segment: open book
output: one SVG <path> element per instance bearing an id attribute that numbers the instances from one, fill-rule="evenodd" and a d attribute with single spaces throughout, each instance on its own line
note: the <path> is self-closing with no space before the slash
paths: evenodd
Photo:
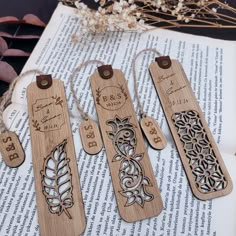
<path id="1" fill-rule="evenodd" d="M 131 65 L 134 55 L 144 48 L 155 48 L 163 54 L 179 60 L 183 66 L 215 139 L 219 146 L 220 151 L 234 183 L 236 183 L 236 128 L 235 122 L 236 112 L 236 83 L 235 79 L 236 71 L 236 43 L 189 35 L 160 29 L 144 33 L 134 33 L 111 32 L 100 35 L 91 35 L 82 31 L 74 9 L 59 4 L 41 38 L 26 65 L 24 71 L 35 68 L 42 70 L 46 74 L 52 74 L 54 78 L 60 79 L 64 82 L 68 103 L 81 183 L 82 192 L 87 220 L 87 225 L 84 235 L 94 235 L 177 236 L 192 236 L 223 235 L 236 236 L 236 190 L 227 196 L 209 201 L 201 201 L 195 198 L 192 193 L 161 108 L 158 97 L 148 71 L 148 67 L 156 55 L 149 53 L 144 54 L 137 62 L 138 88 L 145 111 L 159 122 L 168 140 L 168 146 L 162 151 L 154 150 L 147 145 L 148 151 L 157 181 L 160 188 L 164 206 L 162 213 L 157 217 L 134 223 L 127 223 L 120 218 L 117 207 L 104 148 L 97 156 L 90 156 L 83 151 L 78 129 L 81 119 L 72 97 L 68 79 L 71 73 L 78 64 L 90 59 L 97 59 L 113 65 L 113 68 L 121 69 L 125 75 L 134 104 L 137 110 L 137 103 L 134 97 Z M 17 169 L 10 169 L 1 160 L 0 167 L 0 235 L 39 235 L 33 173 L 26 95 L 26 88 L 35 78 L 35 74 L 24 78 L 17 83 L 12 99 L 12 104 L 4 111 L 4 120 L 9 128 L 18 134 L 26 154 L 26 161 Z M 89 83 L 89 77 L 96 67 L 88 66 L 79 73 L 76 84 L 77 96 L 81 98 L 84 109 L 97 120 L 94 103 Z M 78 35 L 78 43 L 71 39 L 74 34 Z"/>

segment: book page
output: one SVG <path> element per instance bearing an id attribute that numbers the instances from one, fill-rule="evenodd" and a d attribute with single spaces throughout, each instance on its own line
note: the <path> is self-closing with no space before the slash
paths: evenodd
<path id="1" fill-rule="evenodd" d="M 108 64 L 112 64 L 114 68 L 118 68 L 122 70 L 127 79 L 131 94 L 133 94 L 133 86 L 131 64 L 135 54 L 145 48 L 156 48 L 162 55 L 170 55 L 171 58 L 178 59 L 182 64 L 202 109 L 205 113 L 207 121 L 217 142 L 224 151 L 234 154 L 236 151 L 236 127 L 233 120 L 236 115 L 236 106 L 230 106 L 236 99 L 236 83 L 232 83 L 236 70 L 234 65 L 236 50 L 236 42 L 225 41 L 179 33 L 171 31 L 158 29 L 142 33 L 130 33 L 112 32 L 100 35 L 92 35 L 88 33 L 82 33 L 80 27 L 78 18 L 74 15 L 75 9 L 60 5 L 58 8 L 44 32 L 41 39 L 23 70 L 24 71 L 35 68 L 42 70 L 45 73 L 50 73 L 56 78 L 64 81 L 70 105 L 72 98 L 68 79 L 73 70 L 76 66 L 85 61 L 91 59 L 101 60 Z M 140 83 L 144 85 L 139 87 L 144 105 L 147 111 L 153 114 L 149 108 L 150 100 L 153 105 L 151 108 L 156 106 L 160 109 L 154 86 L 151 86 L 151 81 L 148 70 L 148 66 L 157 55 L 148 53 L 138 60 L 143 64 L 136 66 L 140 68 L 138 72 Z M 36 79 L 34 74 L 19 81 L 14 92 L 12 101 L 21 104 L 26 104 L 26 89 L 29 83 Z M 82 98 L 87 97 L 89 89 L 89 82 L 87 81 L 91 73 L 96 67 L 86 68 L 82 70 L 78 79 L 79 96 Z M 90 100 L 86 109 L 95 114 L 94 106 L 90 106 L 93 96 L 89 96 Z M 76 33 L 78 37 L 78 43 L 73 42 L 72 37 Z M 147 84 L 150 91 L 144 92 L 144 88 Z M 70 108 L 78 115 L 74 105 Z M 145 100 L 149 92 L 152 96 Z M 231 135 L 227 135 L 230 131 Z"/>
<path id="2" fill-rule="evenodd" d="M 158 30 L 145 33 L 133 33 L 111 32 L 101 35 L 94 36 L 81 32 L 78 18 L 74 14 L 75 9 L 59 5 L 43 35 L 26 65 L 24 71 L 35 68 L 39 69 L 46 73 L 51 73 L 53 77 L 64 81 L 68 103 L 81 183 L 81 187 L 87 219 L 87 227 L 83 235 L 119 235 L 162 236 L 219 235 L 223 232 L 230 236 L 235 235 L 236 206 L 233 197 L 236 191 L 225 197 L 208 201 L 200 201 L 195 198 L 190 190 L 186 176 L 166 122 L 155 90 L 148 72 L 148 66 L 154 59 L 155 55 L 151 53 L 144 54 L 137 62 L 138 89 L 145 111 L 159 122 L 168 140 L 168 146 L 163 151 L 155 151 L 147 145 L 150 158 L 164 204 L 164 208 L 160 216 L 134 223 L 127 223 L 121 219 L 118 212 L 110 174 L 104 149 L 97 156 L 91 156 L 85 153 L 82 147 L 78 129 L 81 119 L 73 100 L 69 84 L 69 77 L 72 72 L 80 63 L 93 59 L 101 60 L 108 64 L 112 64 L 113 68 L 121 69 L 125 75 L 137 113 L 137 103 L 134 95 L 131 65 L 134 55 L 144 48 L 155 48 L 163 54 L 177 59 L 182 63 L 193 89 L 221 151 L 232 178 L 236 180 L 233 168 L 236 164 L 233 154 L 236 149 L 233 117 L 236 113 L 236 107 L 228 105 L 236 99 L 233 90 L 236 85 L 232 83 L 235 70 L 233 63 L 236 58 L 236 48 L 235 43 L 182 34 L 164 30 Z M 17 169 L 9 169 L 1 160 L 0 165 L 0 235 L 39 235 L 32 163 L 26 96 L 26 89 L 29 83 L 36 79 L 33 74 L 22 79 L 18 82 L 12 98 L 13 103 L 4 113 L 4 119 L 7 126 L 18 134 L 26 154 L 26 159 L 23 165 Z M 89 66 L 82 69 L 76 78 L 76 90 L 84 110 L 97 120 L 94 103 L 89 84 L 89 77 L 97 66 Z M 223 207 L 227 209 L 227 213 L 231 218 L 226 217 L 219 213 Z M 71 36 L 78 33 L 78 43 L 73 42 Z"/>

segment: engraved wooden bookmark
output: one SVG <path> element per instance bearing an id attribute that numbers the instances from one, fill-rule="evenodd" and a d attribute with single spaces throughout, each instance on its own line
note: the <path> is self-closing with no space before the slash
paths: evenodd
<path id="1" fill-rule="evenodd" d="M 145 52 L 153 52 L 159 56 L 160 54 L 161 56 L 160 52 L 153 48 L 146 48 L 137 53 L 134 58 L 132 64 L 133 73 L 134 87 L 134 93 L 137 100 L 139 112 L 141 117 L 140 126 L 147 140 L 151 147 L 157 150 L 161 150 L 165 148 L 167 144 L 167 141 L 157 121 L 153 118 L 147 115 L 144 111 L 138 91 L 137 77 L 136 74 L 136 61 L 141 54 Z"/>
<path id="2" fill-rule="evenodd" d="M 27 95 L 29 116 L 31 136 L 33 163 L 35 180 L 36 194 L 38 216 L 40 228 L 40 235 L 45 236 L 52 236 L 79 235 L 84 231 L 86 224 L 85 216 L 80 187 L 79 177 L 70 124 L 66 99 L 64 89 L 63 82 L 58 80 L 52 80 L 50 75 L 37 76 L 37 82 L 30 84 L 27 90 Z"/>
<path id="3" fill-rule="evenodd" d="M 101 150 L 103 146 L 102 140 L 98 126 L 96 122 L 90 119 L 89 119 L 81 122 L 79 129 L 80 133 L 80 135 L 83 147 L 86 153 L 93 155 L 98 154 Z"/>
<path id="4" fill-rule="evenodd" d="M 176 60 L 172 60 L 168 57 L 159 57 L 150 66 L 150 72 L 165 113 L 167 120 L 175 142 L 189 181 L 191 187 L 194 195 L 201 200 L 206 200 L 226 195 L 230 193 L 232 189 L 232 182 L 216 144 L 210 131 L 206 121 L 192 90 L 189 82 L 180 63 Z"/>
<path id="5" fill-rule="evenodd" d="M 98 154 L 102 149 L 103 148 L 103 144 L 99 128 L 96 122 L 89 116 L 87 112 L 85 112 L 83 106 L 79 103 L 81 103 L 79 98 L 77 96 L 75 88 L 75 80 L 78 76 L 75 75 L 80 71 L 82 67 L 86 66 L 89 64 L 104 64 L 100 61 L 96 60 L 89 60 L 85 62 L 76 67 L 69 77 L 71 91 L 76 105 L 81 117 L 83 120 L 80 125 L 79 129 L 79 133 L 80 135 L 83 148 L 86 153 L 92 155 Z"/>
<path id="6" fill-rule="evenodd" d="M 144 133 L 147 140 L 151 147 L 158 150 L 161 150 L 165 148 L 167 144 L 167 141 L 163 133 L 155 119 L 149 116 L 145 116 L 141 118 L 140 125 Z"/>
<path id="7" fill-rule="evenodd" d="M 6 131 L 0 134 L 0 151 L 3 159 L 6 165 L 12 168 L 14 168 L 18 167 L 24 162 L 25 158 L 25 154 L 21 144 L 17 135 L 13 132 L 9 131 Z"/>
<path id="8" fill-rule="evenodd" d="M 111 66 L 106 65 L 98 67 L 98 71 L 91 76 L 90 81 L 98 115 L 103 138 L 111 174 L 119 211 L 122 218 L 128 222 L 132 222 L 148 218 L 159 215 L 163 208 L 162 201 L 152 168 L 144 143 L 142 135 L 135 113 L 123 73 L 119 70 L 113 70 Z"/>
<path id="9" fill-rule="evenodd" d="M 16 82 L 14 81 L 10 86 L 8 90 L 6 91 L 2 97 L 0 104 L 0 152 L 3 160 L 8 167 L 15 168 L 20 166 L 24 162 L 25 158 L 25 154 L 23 148 L 19 139 L 16 133 L 11 131 L 9 131 L 4 122 L 3 117 L 3 113 L 7 106 L 11 103 L 11 99 L 12 93 L 14 89 L 14 86 Z"/>

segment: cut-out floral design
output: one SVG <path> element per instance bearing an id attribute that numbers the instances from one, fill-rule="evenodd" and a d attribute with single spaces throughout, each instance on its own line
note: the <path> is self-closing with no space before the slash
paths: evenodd
<path id="1" fill-rule="evenodd" d="M 173 114 L 172 118 L 181 141 L 188 161 L 193 174 L 196 186 L 200 192 L 204 193 L 208 193 L 218 191 L 226 188 L 227 182 L 223 173 L 220 166 L 202 123 L 198 113 L 195 111 L 191 110 L 189 111 L 185 111 Z"/>
<path id="2" fill-rule="evenodd" d="M 122 189 L 119 193 L 123 196 L 127 198 L 125 205 L 127 207 L 136 203 L 143 208 L 145 203 L 153 200 L 154 196 L 146 191 L 146 187 L 151 187 L 152 185 L 148 177 L 145 176 L 143 167 L 141 163 L 140 163 L 143 158 L 144 153 L 136 154 L 136 148 L 137 142 L 136 133 L 134 129 L 136 126 L 130 122 L 130 117 L 121 118 L 115 115 L 115 118 L 106 122 L 110 126 L 112 127 L 112 131 L 107 131 L 108 136 L 112 141 L 117 154 L 114 156 L 112 161 L 115 162 L 120 161 L 120 168 L 119 173 L 120 185 Z"/>

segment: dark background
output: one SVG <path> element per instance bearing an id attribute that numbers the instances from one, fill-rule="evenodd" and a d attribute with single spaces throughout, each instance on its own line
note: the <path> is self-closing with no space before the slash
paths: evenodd
<path id="1" fill-rule="evenodd" d="M 0 17 L 5 16 L 15 16 L 21 18 L 26 14 L 31 13 L 37 15 L 40 19 L 46 23 L 48 22 L 52 14 L 58 3 L 58 0 L 9 0 L 11 1 L 4 0 L 0 0 Z M 236 40 L 236 29 L 220 29 L 198 28 L 182 28 L 180 29 L 175 29 L 176 31 L 194 34 L 198 35 L 202 35 L 211 37 L 216 38 L 228 40 Z M 19 59 L 11 58 L 9 63 L 14 67 L 17 73 L 20 73 L 21 70 L 27 59 L 28 58 L 21 58 Z M 25 49 L 25 50 L 30 52 L 36 44 L 38 40 L 30 40 Z M 8 84 L 0 81 L 0 97 L 3 91 L 7 89 Z M 83 1 L 91 7 L 96 8 L 96 5 L 93 0 L 85 0 Z M 236 0 L 228 0 L 227 2 L 232 6 L 236 7 Z M 32 28 L 39 34 L 41 34 L 43 29 L 37 28 Z M 17 48 L 17 44 L 23 44 L 19 40 L 14 42 Z M 27 30 L 33 30 L 28 28 Z"/>

